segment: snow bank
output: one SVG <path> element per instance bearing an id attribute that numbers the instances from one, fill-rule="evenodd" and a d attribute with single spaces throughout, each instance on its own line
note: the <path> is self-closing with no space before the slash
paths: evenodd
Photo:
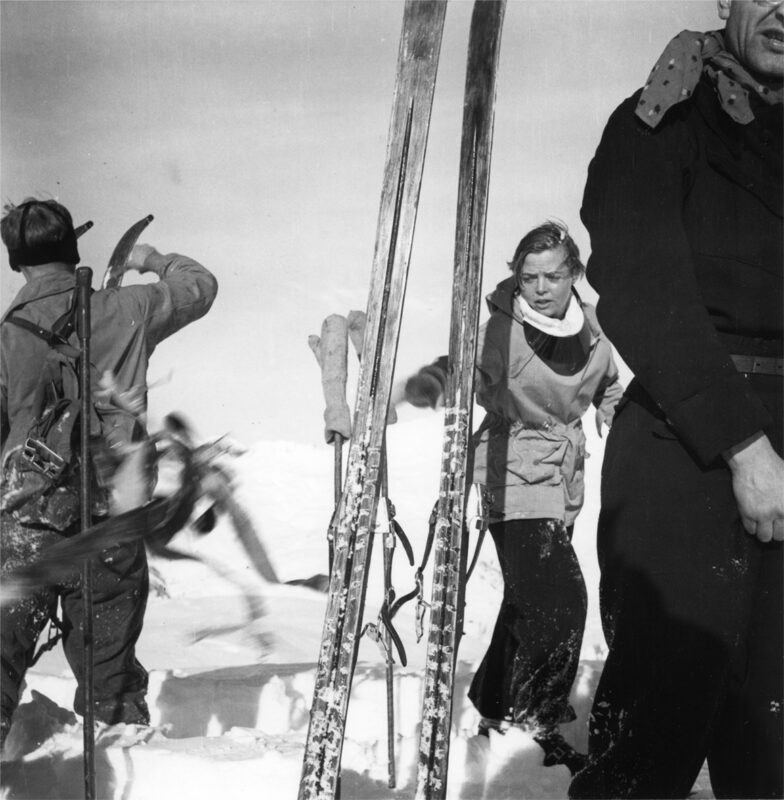
<path id="1" fill-rule="evenodd" d="M 156 577 L 138 655 L 150 672 L 149 702 L 155 731 L 118 726 L 99 736 L 96 759 L 98 797 L 110 800 L 245 800 L 250 793 L 276 798 L 297 796 L 326 596 L 307 587 L 267 583 L 255 571 L 225 520 L 207 537 L 184 531 L 173 543 L 202 561 L 152 562 Z M 467 685 L 490 637 L 502 587 L 493 547 L 488 537 L 467 591 L 467 608 L 454 703 L 449 789 L 450 799 L 565 798 L 570 777 L 565 767 L 542 767 L 542 750 L 522 731 L 476 737 L 477 714 L 466 698 Z M 332 451 L 329 447 L 265 441 L 254 446 L 235 463 L 237 495 L 249 514 L 281 582 L 327 571 L 326 528 L 333 508 Z M 425 645 L 416 641 L 413 602 L 394 618 L 408 655 L 407 668 L 396 666 L 394 682 L 394 736 L 396 789 L 389 788 L 386 693 L 382 655 L 375 643 L 363 638 L 351 697 L 343 758 L 341 800 L 413 797 Z M 45 655 L 28 674 L 27 687 L 2 762 L 2 800 L 61 800 L 83 797 L 80 721 L 71 712 L 75 684 L 59 648 Z M 390 496 L 419 561 L 422 555 L 430 510 L 437 494 L 441 429 L 438 415 L 410 412 L 389 430 Z M 562 729 L 565 737 L 582 752 L 586 749 L 587 717 L 604 650 L 595 602 L 598 575 L 593 548 L 600 457 L 588 462 L 589 499 L 574 536 L 591 597 L 582 664 L 571 697 L 579 718 Z M 382 599 L 381 559 L 378 549 L 371 565 L 365 621 L 375 621 Z M 392 579 L 400 595 L 413 587 L 413 570 L 398 547 Z M 708 782 L 702 777 L 694 797 L 711 797 Z M 589 432 L 589 449 L 602 448 Z"/>

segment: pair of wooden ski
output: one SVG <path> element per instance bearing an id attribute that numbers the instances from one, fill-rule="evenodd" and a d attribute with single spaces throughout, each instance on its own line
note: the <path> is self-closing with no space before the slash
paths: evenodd
<path id="1" fill-rule="evenodd" d="M 407 0 L 405 5 L 365 331 L 346 475 L 336 514 L 330 583 L 299 795 L 300 800 L 335 797 L 338 790 L 340 764 L 351 685 L 356 664 L 371 552 L 382 478 L 383 444 L 389 402 L 447 0 Z M 473 379 L 481 285 L 496 76 L 505 0 L 476 0 L 469 39 L 460 164 L 448 381 L 445 396 L 445 427 L 437 521 L 433 588 L 417 784 L 417 798 L 445 797 L 453 679 L 462 620 L 465 528 L 466 479 L 469 469 Z"/>

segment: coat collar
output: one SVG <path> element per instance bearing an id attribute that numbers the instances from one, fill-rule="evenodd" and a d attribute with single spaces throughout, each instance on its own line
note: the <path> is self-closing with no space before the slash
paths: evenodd
<path id="1" fill-rule="evenodd" d="M 21 288 L 8 308 L 4 313 L 0 321 L 4 321 L 12 312 L 27 304 L 44 298 L 61 294 L 71 291 L 75 284 L 75 278 L 73 274 L 64 272 L 45 276 L 27 281 Z"/>
<path id="2" fill-rule="evenodd" d="M 748 125 L 739 125 L 720 109 L 712 94 L 711 88 L 702 82 L 694 96 L 696 110 L 711 134 L 706 138 L 705 153 L 709 164 L 720 173 L 759 199 L 776 215 L 783 216 L 784 212 L 781 191 L 781 150 L 782 105 L 758 106 L 755 121 Z M 780 160 L 771 169 L 771 153 Z"/>
<path id="3" fill-rule="evenodd" d="M 512 276 L 500 282 L 492 293 L 487 296 L 486 300 L 490 313 L 500 312 L 511 318 L 522 326 L 524 321 L 515 300 L 516 286 L 515 278 Z M 591 342 L 592 346 L 600 337 L 601 331 L 593 314 L 587 313 L 588 309 L 574 289 L 573 291 L 573 300 L 579 303 L 584 312 L 585 322 L 591 333 Z"/>

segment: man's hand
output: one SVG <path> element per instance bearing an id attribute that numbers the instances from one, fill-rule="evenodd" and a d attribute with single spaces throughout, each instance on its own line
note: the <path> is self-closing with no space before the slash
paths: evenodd
<path id="1" fill-rule="evenodd" d="M 784 462 L 773 449 L 767 436 L 760 432 L 725 452 L 724 456 L 732 473 L 732 486 L 744 527 L 747 532 L 764 542 L 784 540 Z"/>
<path id="2" fill-rule="evenodd" d="M 126 266 L 126 271 L 136 270 L 141 273 L 151 270 L 145 267 L 145 260 L 152 254 L 157 254 L 157 250 L 153 246 L 146 244 L 136 244 L 132 250 Z"/>

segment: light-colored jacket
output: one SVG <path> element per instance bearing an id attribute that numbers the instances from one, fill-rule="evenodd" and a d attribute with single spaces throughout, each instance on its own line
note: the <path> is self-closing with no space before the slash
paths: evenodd
<path id="1" fill-rule="evenodd" d="M 91 360 L 100 375 L 109 369 L 114 373 L 119 391 L 140 390 L 146 404 L 147 374 L 148 362 L 157 344 L 181 328 L 206 314 L 217 294 L 217 281 L 209 271 L 193 260 L 181 255 L 151 253 L 144 262 L 160 278 L 157 282 L 96 291 L 91 295 Z M 0 367 L 0 397 L 2 401 L 2 426 L 4 436 L 18 414 L 31 406 L 40 368 L 48 349 L 46 344 L 28 331 L 11 324 L 1 324 L 0 329 L 0 348 L 3 352 Z M 65 272 L 32 280 L 23 286 L 3 316 L 12 313 L 51 330 L 54 321 L 66 312 L 74 285 L 74 275 Z M 103 420 L 103 433 L 114 442 L 129 441 L 137 422 L 127 414 L 110 413 Z M 71 342 L 77 346 L 78 341 L 74 335 Z"/>
<path id="2" fill-rule="evenodd" d="M 606 424 L 611 424 L 615 406 L 623 394 L 610 344 L 601 331 L 592 306 L 581 303 L 585 318 L 584 333 L 589 344 L 587 362 L 574 375 L 556 373 L 533 350 L 526 339 L 521 315 L 514 301 L 514 278 L 501 282 L 487 300 L 492 316 L 480 329 L 477 348 L 476 400 L 488 413 L 474 436 L 474 481 L 485 485 L 492 497 L 491 519 L 549 518 L 563 520 L 568 526 L 573 523 L 583 504 L 584 482 L 585 439 L 581 419 L 593 402 Z"/>

